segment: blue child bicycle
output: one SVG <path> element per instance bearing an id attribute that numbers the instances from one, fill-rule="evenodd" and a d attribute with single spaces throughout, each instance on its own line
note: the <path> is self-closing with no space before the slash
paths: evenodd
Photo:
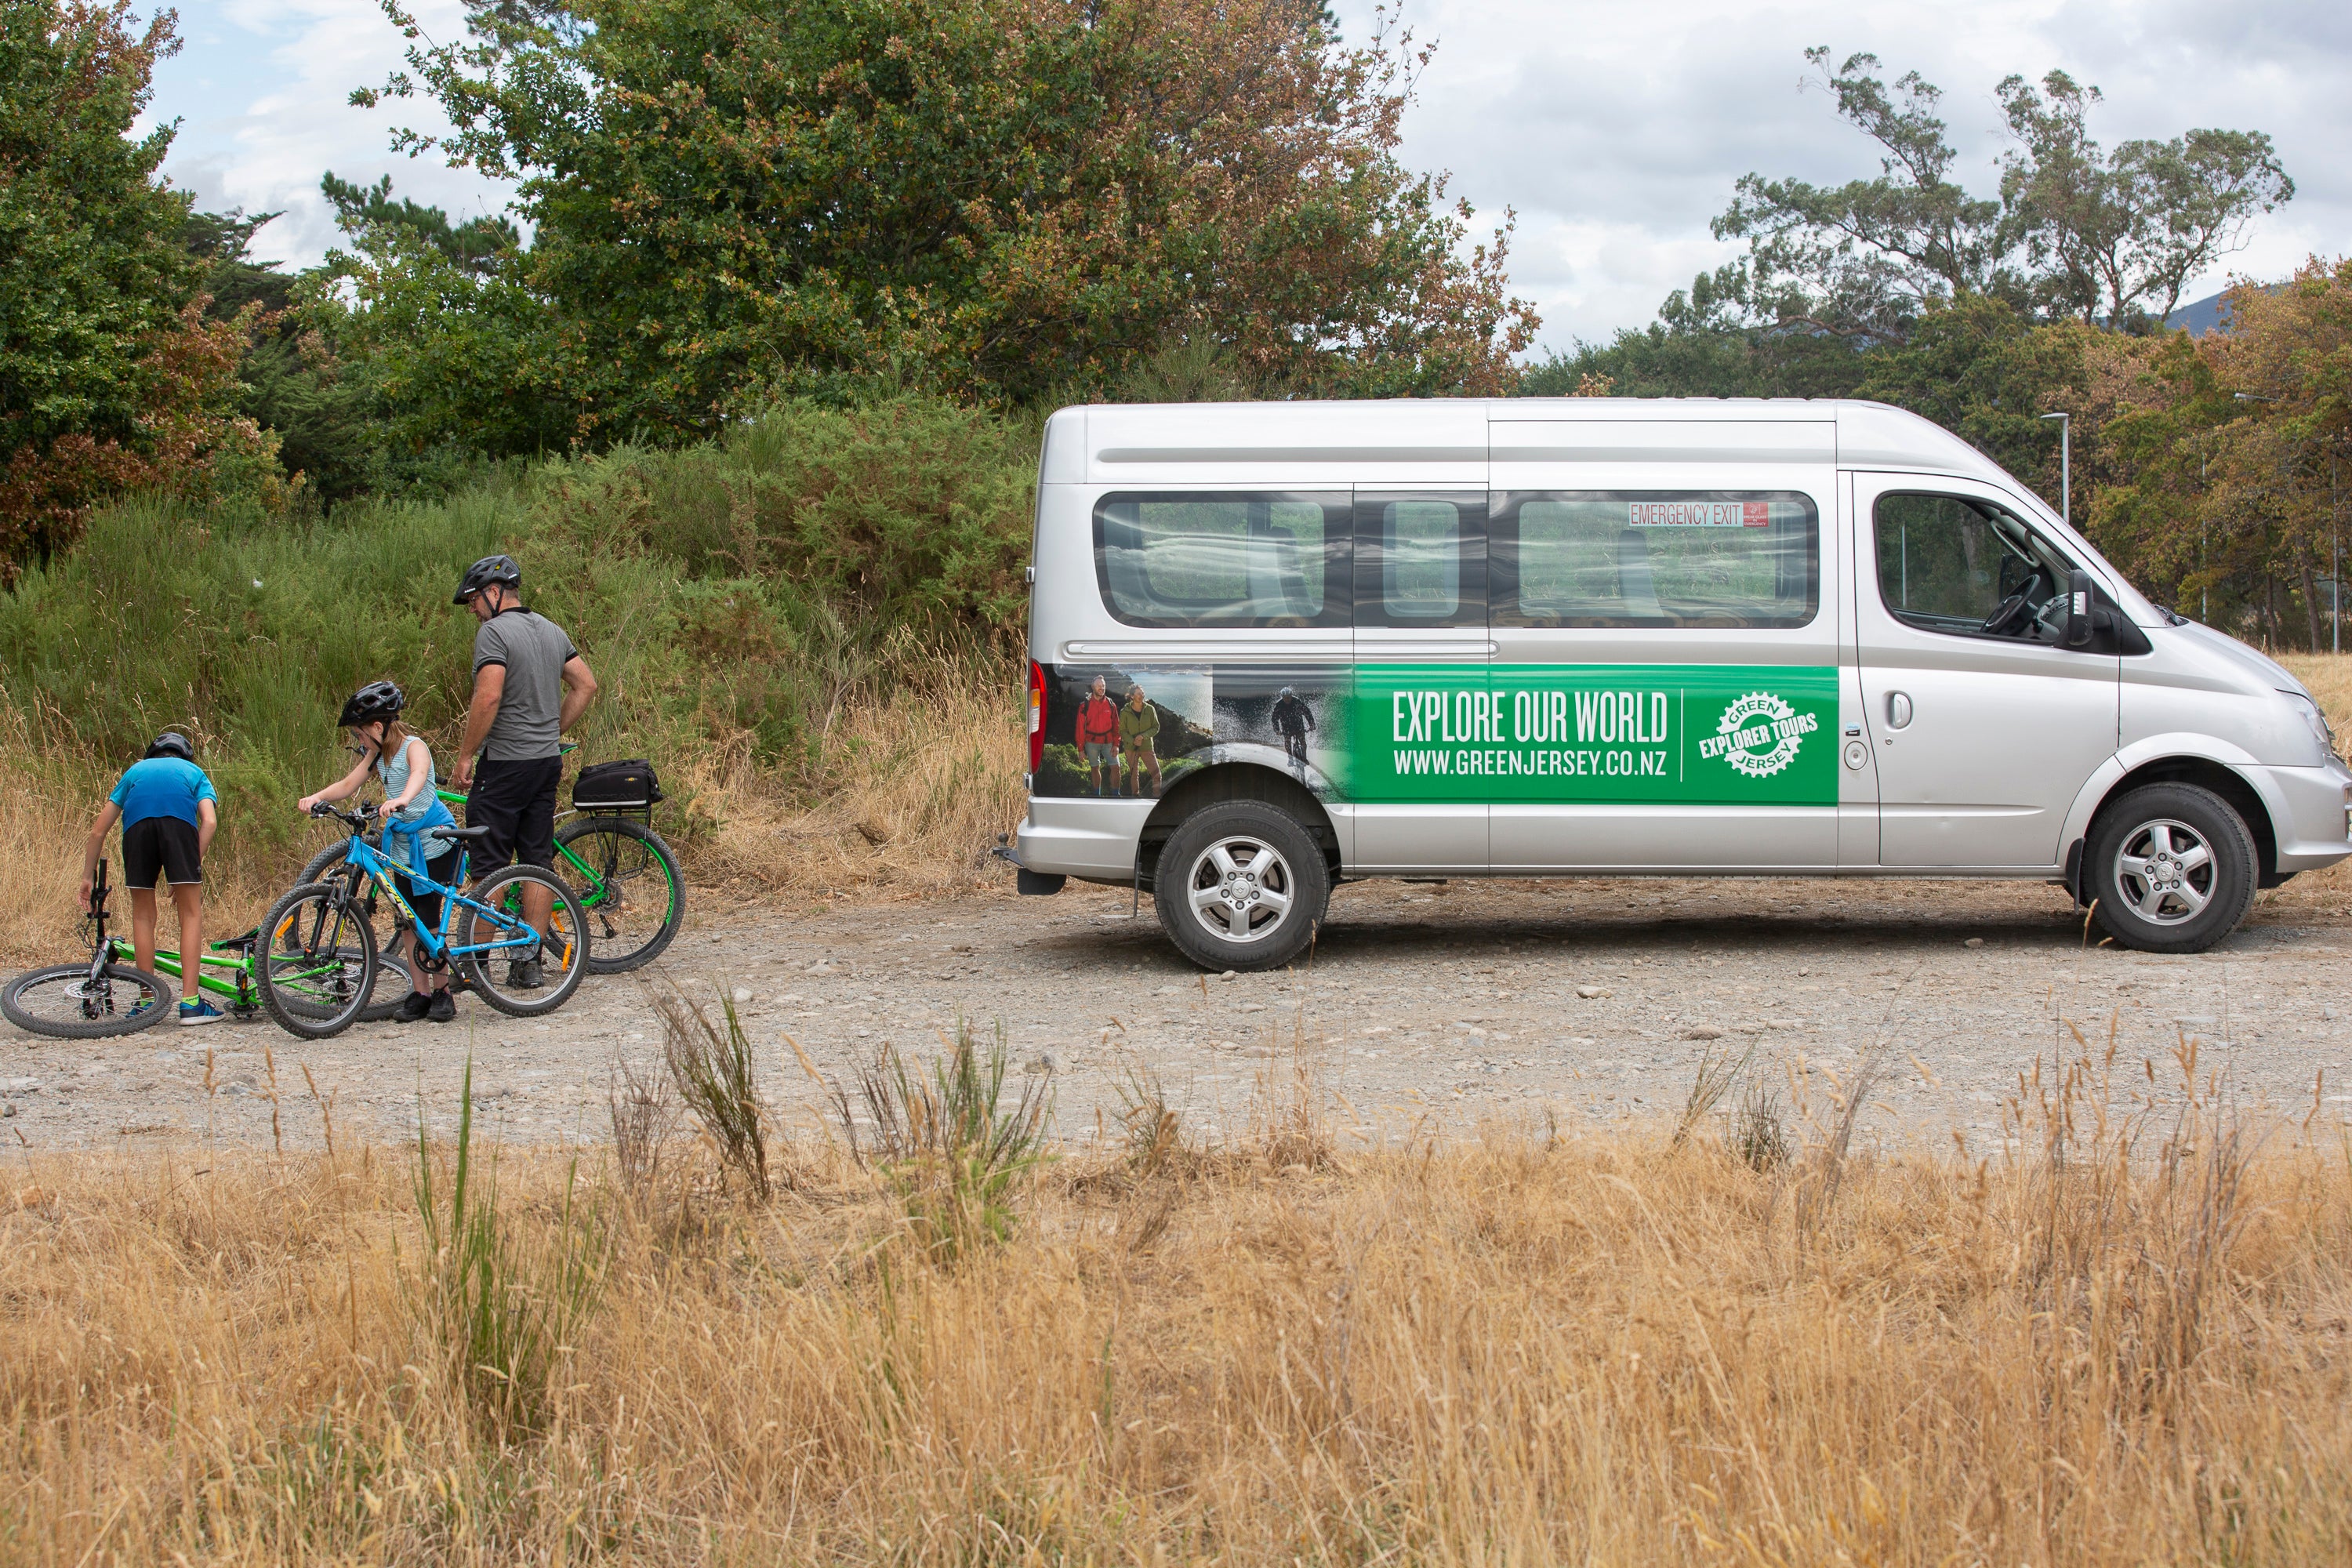
<path id="1" fill-rule="evenodd" d="M 251 967 L 263 1005 L 276 1023 L 300 1037 L 320 1039 L 341 1032 L 369 1009 L 382 961 L 371 915 L 376 900 L 382 898 L 415 932 L 410 963 L 455 965 L 469 990 L 499 1012 L 520 1017 L 542 1016 L 563 1005 L 589 970 L 586 924 L 579 900 L 560 878 L 530 864 L 498 868 L 464 892 L 391 862 L 366 835 L 376 807 L 347 814 L 321 802 L 312 815 L 337 818 L 352 830 L 343 859 L 330 878 L 297 886 L 276 901 L 262 924 Z M 441 930 L 428 930 L 415 917 L 412 897 L 444 897 Z M 525 910 L 534 892 L 543 893 L 549 908 L 545 933 L 527 921 Z M 516 984 L 522 962 L 538 959 L 538 984 Z M 445 829 L 467 849 L 487 828 Z M 463 884 L 467 868 L 462 856 L 456 880 Z"/>

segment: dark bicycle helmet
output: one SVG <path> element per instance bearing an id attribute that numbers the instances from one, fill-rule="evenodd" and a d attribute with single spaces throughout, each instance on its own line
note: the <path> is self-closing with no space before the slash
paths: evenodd
<path id="1" fill-rule="evenodd" d="M 397 717 L 404 709 L 404 695 L 397 685 L 388 680 L 380 680 L 362 687 L 344 703 L 339 721 L 341 727 L 352 727 Z"/>
<path id="2" fill-rule="evenodd" d="M 173 757 L 180 760 L 193 762 L 193 746 L 186 737 L 177 732 L 166 731 L 157 736 L 148 746 L 142 754 L 142 760 L 163 757 Z"/>
<path id="3" fill-rule="evenodd" d="M 519 564 L 511 557 L 502 554 L 495 554 L 479 559 L 466 570 L 452 601 L 461 605 L 492 584 L 503 584 L 519 592 L 521 579 Z"/>

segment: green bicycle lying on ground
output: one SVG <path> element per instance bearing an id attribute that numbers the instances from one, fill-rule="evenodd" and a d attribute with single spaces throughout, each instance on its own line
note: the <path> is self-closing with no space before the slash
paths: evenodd
<path id="1" fill-rule="evenodd" d="M 611 973 L 635 970 L 653 961 L 669 945 L 683 921 L 683 879 L 673 854 L 661 837 L 644 822 L 593 807 L 575 807 L 555 835 L 557 866 L 551 868 L 570 886 L 588 916 L 593 942 L 590 973 Z M 304 868 L 298 881 L 307 883 L 329 879 L 346 856 L 347 842 L 338 842 L 320 851 Z M 398 932 L 382 932 L 385 952 L 406 951 L 406 939 Z M 437 792 L 443 801 L 462 812 L 467 795 L 446 789 Z M 362 1018 L 385 1016 L 399 999 L 395 994 L 381 1012 L 373 1006 Z"/>
<path id="2" fill-rule="evenodd" d="M 382 970 L 375 923 L 383 909 L 404 922 L 415 942 L 415 963 L 452 963 L 470 992 L 499 1011 L 516 1016 L 544 1016 L 567 1000 L 587 971 L 591 946 L 580 901 L 563 879 L 532 865 L 494 868 L 465 892 L 391 863 L 366 836 L 378 813 L 372 805 L 346 814 L 321 802 L 311 814 L 341 820 L 350 830 L 341 867 L 281 896 L 262 923 L 252 970 L 264 1006 L 281 1026 L 309 1039 L 338 1034 L 380 1000 L 375 985 Z M 520 912 L 523 898 L 532 887 L 545 889 L 551 907 L 545 934 L 527 924 Z M 443 897 L 443 929 L 426 930 L 415 919 L 410 895 Z M 488 829 L 471 827 L 444 830 L 467 850 Z M 534 960 L 545 972 L 536 984 L 515 973 Z M 455 880 L 465 881 L 464 855 Z"/>
<path id="3" fill-rule="evenodd" d="M 84 926 L 94 928 L 90 957 L 81 962 L 37 969 L 13 978 L 0 993 L 0 1010 L 9 1021 L 32 1033 L 58 1037 L 97 1038 L 126 1034 L 152 1026 L 173 1012 L 173 987 L 156 974 L 119 960 L 129 945 L 107 934 L 108 862 L 100 859 Z"/>

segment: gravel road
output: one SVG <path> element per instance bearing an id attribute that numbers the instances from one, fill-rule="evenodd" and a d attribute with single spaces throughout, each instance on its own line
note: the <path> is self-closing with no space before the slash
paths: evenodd
<path id="1" fill-rule="evenodd" d="M 2352 1122 L 2352 1042 L 2343 1013 L 2352 972 L 2352 923 L 2338 899 L 2265 902 L 2244 929 L 2212 953 L 2168 959 L 2084 945 L 2081 923 L 2055 889 L 2031 884 L 1647 881 L 1373 883 L 1340 889 L 1312 968 L 1282 974 L 1205 977 L 1186 964 L 1123 893 L 1077 886 L 1049 900 L 990 894 L 947 900 L 837 900 L 820 910 L 733 907 L 708 890 L 659 973 L 591 980 L 561 1015 L 541 1024 L 507 1019 L 467 998 L 454 1025 L 362 1025 L 329 1042 L 299 1043 L 263 1019 L 89 1043 L 37 1039 L 0 1026 L 0 1148 L 115 1147 L 188 1136 L 263 1144 L 316 1145 L 329 1109 L 340 1139 L 413 1137 L 421 1098 L 430 1127 L 447 1128 L 467 1051 L 488 1123 L 514 1142 L 600 1141 L 613 1060 L 659 1060 L 650 984 L 736 988 L 770 1096 L 786 1122 L 810 1130 L 824 1100 L 785 1038 L 835 1079 L 886 1041 L 928 1055 L 960 1016 L 1004 1031 L 1025 1082 L 1050 1074 L 1059 1136 L 1081 1143 L 1115 1121 L 1133 1074 L 1155 1077 L 1195 1135 L 1239 1132 L 1263 1077 L 1284 1074 L 1303 1040 L 1339 1126 L 1366 1140 L 1549 1117 L 1566 1133 L 1678 1110 L 1702 1052 L 1753 1053 L 1753 1069 L 1788 1100 L 1816 1103 L 1878 1042 L 1889 1061 L 1863 1126 L 1885 1142 L 1998 1145 L 2003 1100 L 2079 1030 L 2102 1052 L 2113 1038 L 2126 1083 L 2175 1085 L 2182 1041 L 2198 1041 L 2198 1069 L 2252 1102 Z"/>

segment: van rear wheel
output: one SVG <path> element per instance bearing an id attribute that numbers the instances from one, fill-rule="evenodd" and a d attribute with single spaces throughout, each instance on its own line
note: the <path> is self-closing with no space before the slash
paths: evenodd
<path id="1" fill-rule="evenodd" d="M 1287 964 L 1306 949 L 1326 911 L 1331 882 L 1320 847 L 1295 819 L 1275 806 L 1259 802 L 1235 801 L 1208 805 L 1186 818 L 1161 848 L 1155 882 L 1155 904 L 1161 926 L 1187 957 L 1208 970 L 1265 970 Z"/>
<path id="2" fill-rule="evenodd" d="M 2245 823 L 2227 802 L 2210 790 L 2185 784 L 2158 784 L 2137 789 L 2103 811 L 2085 846 L 2087 893 L 2096 900 L 2095 920 L 2120 946 L 2154 952 L 2199 952 L 2212 947 L 2237 927 L 2249 910 L 2258 884 L 2256 847 Z"/>

